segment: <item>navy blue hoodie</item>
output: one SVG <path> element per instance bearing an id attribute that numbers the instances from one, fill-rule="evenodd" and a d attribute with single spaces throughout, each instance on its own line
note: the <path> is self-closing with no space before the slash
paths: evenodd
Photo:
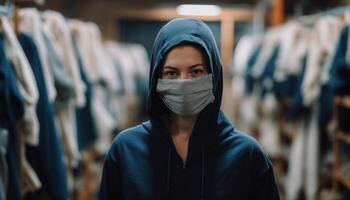
<path id="1" fill-rule="evenodd" d="M 274 176 L 272 164 L 254 139 L 235 129 L 226 118 L 220 108 L 223 86 L 222 66 L 219 54 L 213 35 L 208 26 L 201 21 L 192 19 L 175 19 L 166 24 L 160 31 L 155 39 L 151 59 L 149 87 L 148 109 L 150 120 L 135 127 L 130 128 L 117 135 L 112 144 L 105 159 L 99 196 L 99 200 L 110 199 L 189 199 L 193 200 L 200 199 L 266 199 L 270 200 L 279 199 L 279 195 Z M 156 87 L 162 66 L 162 62 L 169 50 L 183 42 L 197 44 L 204 50 L 210 67 L 209 71 L 213 74 L 213 92 L 215 96 L 215 101 L 206 106 L 198 115 L 189 143 L 187 159 L 185 165 L 177 152 L 169 134 L 167 123 L 169 111 L 156 93 Z"/>

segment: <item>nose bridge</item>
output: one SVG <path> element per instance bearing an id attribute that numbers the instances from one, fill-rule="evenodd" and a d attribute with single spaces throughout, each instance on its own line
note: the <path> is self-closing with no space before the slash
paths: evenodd
<path id="1" fill-rule="evenodd" d="M 182 69 L 180 72 L 180 79 L 190 79 L 191 78 L 191 74 L 190 74 L 189 70 L 185 69 Z"/>

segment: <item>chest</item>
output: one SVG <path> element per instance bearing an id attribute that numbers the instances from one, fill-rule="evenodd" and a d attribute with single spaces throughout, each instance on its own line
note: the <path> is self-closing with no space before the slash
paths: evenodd
<path id="1" fill-rule="evenodd" d="M 244 156 L 239 156 L 233 157 L 229 154 L 216 151 L 209 152 L 203 157 L 200 155 L 194 158 L 184 165 L 181 158 L 177 157 L 172 153 L 150 152 L 146 154 L 132 156 L 133 158 L 123 162 L 122 169 L 122 179 L 123 195 L 128 199 L 199 199 L 204 196 L 207 199 L 243 199 L 249 195 L 252 177 L 249 163 Z"/>

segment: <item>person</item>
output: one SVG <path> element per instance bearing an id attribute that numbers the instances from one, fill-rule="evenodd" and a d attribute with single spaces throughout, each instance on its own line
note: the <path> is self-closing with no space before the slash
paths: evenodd
<path id="1" fill-rule="evenodd" d="M 139 125 L 128 129 L 118 134 L 114 140 L 105 158 L 99 195 L 99 200 L 112 199 L 177 199 L 181 200 L 188 199 L 236 199 L 240 200 L 249 199 L 266 199 L 270 200 L 279 199 L 279 193 L 274 177 L 273 166 L 258 144 L 256 140 L 234 128 L 220 109 L 223 87 L 223 74 L 219 53 L 211 30 L 204 22 L 194 19 L 174 19 L 162 27 L 155 39 L 151 57 L 149 84 L 148 111 L 150 120 Z"/>

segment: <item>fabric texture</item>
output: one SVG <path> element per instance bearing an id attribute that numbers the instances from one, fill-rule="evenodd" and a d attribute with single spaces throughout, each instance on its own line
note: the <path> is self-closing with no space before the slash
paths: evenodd
<path id="1" fill-rule="evenodd" d="M 43 15 L 44 23 L 44 28 L 54 48 L 73 83 L 74 89 L 74 98 L 68 100 L 66 105 L 67 106 L 56 111 L 57 120 L 61 136 L 65 154 L 69 166 L 76 166 L 81 157 L 78 147 L 75 109 L 83 107 L 86 103 L 85 94 L 86 87 L 83 82 L 80 75 L 78 62 L 74 50 L 72 38 L 68 23 L 61 14 L 55 11 L 45 11 Z"/>
<path id="2" fill-rule="evenodd" d="M 0 34 L 0 103 L 0 129 L 4 129 L 8 132 L 7 137 L 6 154 L 6 164 L 8 171 L 4 176 L 1 176 L 4 183 L 4 191 L 6 195 L 4 199 L 8 199 L 21 200 L 22 198 L 20 187 L 19 162 L 18 156 L 19 138 L 19 133 L 17 129 L 16 123 L 21 120 L 22 120 L 25 112 L 25 107 L 24 100 L 19 89 L 19 83 L 16 78 L 16 73 L 8 58 L 6 57 L 5 52 L 6 51 L 5 44 L 6 39 L 4 34 Z M 3 142 L 5 143 L 5 137 Z"/>
<path id="3" fill-rule="evenodd" d="M 54 113 L 52 104 L 49 100 L 45 83 L 44 75 L 41 64 L 37 48 L 32 39 L 26 35 L 20 33 L 19 37 L 19 41 L 24 50 L 32 68 L 37 84 L 38 82 L 39 95 L 39 99 L 36 110 L 40 126 L 40 131 L 39 146 L 26 146 L 26 154 L 29 162 L 37 173 L 42 184 L 42 188 L 38 191 L 34 193 L 29 193 L 25 198 L 32 199 L 38 199 L 38 195 L 44 191 L 48 193 L 50 199 L 57 200 L 64 200 L 69 198 L 67 183 L 67 176 L 64 164 L 62 148 L 58 136 L 58 130 L 54 120 Z"/>
<path id="4" fill-rule="evenodd" d="M 18 83 L 18 87 L 24 100 L 25 109 L 25 113 L 24 117 L 18 124 L 18 131 L 25 136 L 28 143 L 32 145 L 38 145 L 39 139 L 39 124 L 38 119 L 36 115 L 35 108 L 38 101 L 39 96 L 36 82 L 30 65 L 24 53 L 8 20 L 5 16 L 1 16 L 1 22 L 4 33 L 6 53 L 9 59 L 13 64 L 14 70 L 15 70 Z"/>
<path id="5" fill-rule="evenodd" d="M 56 88 L 55 90 L 53 75 L 52 70 L 49 65 L 47 48 L 46 48 L 44 39 L 43 34 L 43 29 L 41 17 L 39 11 L 35 8 L 23 8 L 25 9 L 20 9 L 18 14 L 20 19 L 19 22 L 19 31 L 27 34 L 32 37 L 36 44 L 38 48 L 39 55 L 40 61 L 43 67 L 44 76 L 47 87 L 49 99 L 52 103 L 56 97 Z"/>
<path id="6" fill-rule="evenodd" d="M 215 98 L 212 92 L 212 75 L 211 74 L 204 76 L 193 79 L 183 80 L 173 80 L 159 79 L 158 81 L 157 90 L 166 106 L 174 113 L 184 116 L 189 115 L 196 115 L 205 107 L 215 99 Z"/>

